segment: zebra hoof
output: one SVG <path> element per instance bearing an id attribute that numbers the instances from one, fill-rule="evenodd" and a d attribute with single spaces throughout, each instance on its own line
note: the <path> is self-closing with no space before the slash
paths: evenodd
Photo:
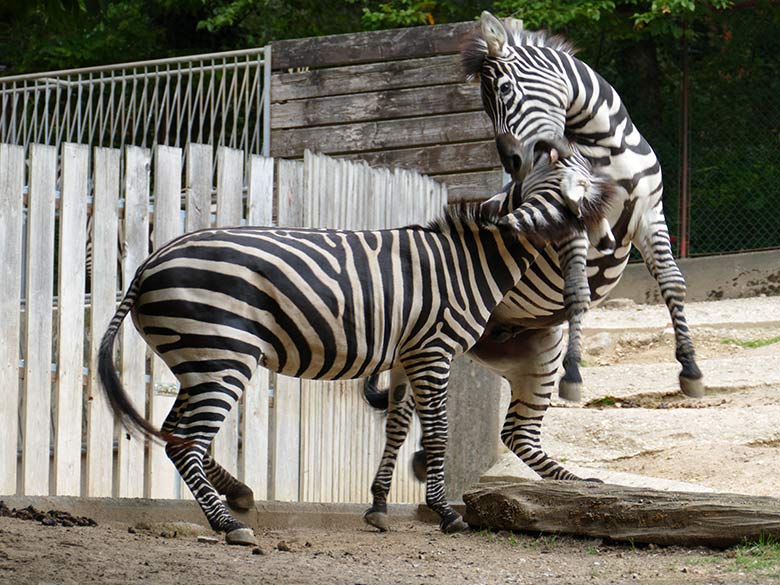
<path id="1" fill-rule="evenodd" d="M 389 522 L 388 513 L 376 511 L 371 507 L 364 515 L 364 521 L 368 524 L 376 528 L 381 532 L 387 532 L 389 529 Z"/>
<path id="2" fill-rule="evenodd" d="M 592 477 L 590 478 L 585 478 L 584 481 L 594 483 L 604 484 L 604 481 L 598 478 Z"/>
<path id="3" fill-rule="evenodd" d="M 558 396 L 563 400 L 574 402 L 581 402 L 582 383 L 578 382 L 572 382 L 561 379 L 560 384 L 559 382 Z"/>
<path id="4" fill-rule="evenodd" d="M 448 521 L 442 520 L 440 527 L 441 531 L 446 534 L 460 533 L 469 531 L 469 527 L 467 523 L 462 519 L 460 515 L 457 515 Z"/>
<path id="5" fill-rule="evenodd" d="M 703 382 L 703 378 L 690 378 L 680 375 L 679 379 L 680 387 L 684 395 L 691 398 L 702 398 L 705 393 L 705 388 Z"/>
<path id="6" fill-rule="evenodd" d="M 249 528 L 238 528 L 226 533 L 226 542 L 230 545 L 253 546 L 257 544 L 253 531 Z"/>
<path id="7" fill-rule="evenodd" d="M 426 482 L 427 476 L 427 467 L 426 454 L 424 448 L 415 452 L 412 459 L 412 467 L 415 478 L 421 482 Z"/>
<path id="8" fill-rule="evenodd" d="M 226 504 L 232 509 L 242 511 L 250 510 L 254 505 L 254 496 L 252 490 L 248 488 L 239 491 L 226 497 Z"/>

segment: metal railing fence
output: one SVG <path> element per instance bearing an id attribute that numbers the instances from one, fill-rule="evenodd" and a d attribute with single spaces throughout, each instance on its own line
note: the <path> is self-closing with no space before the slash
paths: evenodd
<path id="1" fill-rule="evenodd" d="M 0 142 L 25 146 L 36 143 L 58 146 L 65 141 L 120 149 L 126 144 L 153 148 L 157 145 L 179 146 L 195 142 L 241 149 L 247 154 L 268 155 L 270 150 L 270 47 L 15 76 L 0 78 Z"/>

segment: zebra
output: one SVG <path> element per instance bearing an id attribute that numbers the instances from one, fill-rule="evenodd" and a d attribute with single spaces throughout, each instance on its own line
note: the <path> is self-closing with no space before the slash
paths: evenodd
<path id="1" fill-rule="evenodd" d="M 522 181 L 512 181 L 498 194 L 481 204 L 481 212 L 505 216 L 513 210 L 531 207 L 536 210 L 535 214 L 516 214 L 511 221 L 516 228 L 526 233 L 532 233 L 568 209 L 577 217 L 592 216 L 595 209 L 608 209 L 614 193 L 612 183 L 608 178 L 594 174 L 587 160 L 567 141 L 557 138 L 532 140 L 526 143 L 523 155 Z M 408 433 L 414 409 L 414 401 L 401 369 L 391 371 L 390 384 L 392 398 L 386 393 L 371 392 L 373 386 L 367 385 L 367 397 L 372 406 L 387 409 L 385 449 L 372 484 L 372 505 L 363 516 L 366 522 L 382 531 L 388 530 L 387 498 L 398 452 Z M 570 323 L 570 339 L 567 356 L 576 365 L 570 371 L 578 377 L 579 347 L 582 317 L 588 305 L 590 294 L 585 268 L 588 240 L 595 242 L 598 247 L 608 250 L 614 242 L 611 232 L 600 220 L 572 231 L 558 243 L 561 264 L 564 268 L 564 294 L 567 317 Z M 491 332 L 492 339 L 509 340 L 514 334 L 511 328 L 496 323 Z M 416 454 L 414 462 L 415 474 L 420 478 L 425 477 L 424 449 Z"/>
<path id="2" fill-rule="evenodd" d="M 627 264 L 632 245 L 636 245 L 657 282 L 670 313 L 676 340 L 676 357 L 682 367 L 678 378 L 682 392 L 689 397 L 702 397 L 704 386 L 684 312 L 685 281 L 674 259 L 662 207 L 662 182 L 660 165 L 651 147 L 637 130 L 616 91 L 598 73 L 574 56 L 574 49 L 566 39 L 540 31 L 525 31 L 520 21 L 511 18 L 501 21 L 485 10 L 476 31 L 462 44 L 461 57 L 467 78 L 480 80 L 482 103 L 493 124 L 499 156 L 506 171 L 514 177 L 521 177 L 523 142 L 543 136 L 567 137 L 592 165 L 594 173 L 606 175 L 615 183 L 616 195 L 607 217 L 617 247 L 610 253 L 602 253 L 593 246 L 588 248 L 587 271 L 592 307 L 600 304 L 617 284 Z M 483 336 L 467 354 L 470 358 L 507 379 L 513 392 L 501 435 L 508 448 L 543 479 L 582 480 L 549 456 L 541 447 L 541 426 L 561 364 L 563 337 L 560 325 L 566 318 L 563 295 L 564 288 L 559 249 L 554 244 L 541 249 L 535 262 L 493 313 Z M 381 408 L 392 398 L 387 389 L 377 389 L 375 377 L 366 379 L 364 392 L 369 402 Z M 426 458 L 420 451 L 414 457 L 415 469 L 425 474 L 419 463 Z"/>
<path id="3" fill-rule="evenodd" d="M 99 375 L 113 412 L 128 427 L 165 443 L 167 454 L 190 489 L 213 529 L 225 533 L 228 544 L 255 544 L 252 530 L 234 518 L 218 495 L 224 494 L 230 507 L 247 508 L 253 500 L 252 492 L 206 453 L 229 410 L 235 405 L 258 365 L 286 375 L 321 380 L 360 378 L 400 366 L 404 370 L 422 426 L 428 473 L 425 502 L 439 515 L 443 532 L 462 530 L 467 526 L 445 499 L 443 476 L 447 436 L 446 389 L 452 357 L 469 349 L 481 336 L 493 309 L 533 261 L 541 244 L 566 237 L 581 224 L 597 223 L 607 212 L 602 206 L 591 206 L 578 221 L 570 211 L 553 216 L 545 209 L 549 221 L 536 221 L 534 232 L 521 231 L 525 215 L 540 215 L 530 203 L 502 217 L 473 205 L 450 210 L 432 224 L 380 231 L 355 231 L 259 227 L 211 228 L 183 235 L 149 256 L 138 269 L 100 344 Z M 160 430 L 139 414 L 121 385 L 113 361 L 114 342 L 121 324 L 129 312 L 143 339 L 171 369 L 181 385 L 178 396 Z"/>

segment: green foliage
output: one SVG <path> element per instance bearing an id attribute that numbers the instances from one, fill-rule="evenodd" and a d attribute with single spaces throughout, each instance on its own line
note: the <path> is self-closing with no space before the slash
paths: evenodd
<path id="1" fill-rule="evenodd" d="M 774 537 L 762 537 L 757 542 L 748 543 L 735 547 L 734 551 L 736 555 L 735 560 L 736 567 L 740 570 L 750 572 L 755 571 L 764 572 L 771 571 L 773 577 L 780 576 L 780 541 Z"/>

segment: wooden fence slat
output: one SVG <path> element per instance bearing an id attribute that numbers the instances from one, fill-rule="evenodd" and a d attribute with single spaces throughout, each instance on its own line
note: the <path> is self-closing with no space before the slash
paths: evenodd
<path id="1" fill-rule="evenodd" d="M 272 43 L 274 69 L 285 69 L 299 67 L 318 67 L 386 60 L 391 60 L 458 52 L 462 37 L 474 30 L 477 24 L 472 22 L 459 23 L 377 31 L 370 34 L 362 33 L 350 33 L 310 38 L 279 41 Z"/>
<path id="2" fill-rule="evenodd" d="M 186 226 L 186 232 L 211 227 L 212 178 L 212 167 L 213 155 L 212 146 L 192 143 L 187 146 L 186 163 L 186 188 L 185 192 Z"/>
<path id="3" fill-rule="evenodd" d="M 243 443 L 239 461 L 239 478 L 252 489 L 256 500 L 264 500 L 268 498 L 269 421 L 269 390 L 271 379 L 270 372 L 265 368 L 259 367 L 255 371 L 243 397 L 241 428 Z M 248 225 L 267 226 L 272 225 L 272 215 L 274 195 L 274 159 L 266 157 L 252 155 L 249 160 L 247 204 L 247 221 Z"/>
<path id="4" fill-rule="evenodd" d="M 280 102 L 335 95 L 340 95 L 374 91 L 379 87 L 386 89 L 397 89 L 454 83 L 463 83 L 465 79 L 459 55 L 452 54 L 431 57 L 379 62 L 366 64 L 288 73 L 274 73 L 271 80 L 272 109 Z M 432 71 L 436 72 L 435 76 L 430 75 Z"/>
<path id="5" fill-rule="evenodd" d="M 424 145 L 485 140 L 493 139 L 493 131 L 485 112 L 470 112 L 393 120 L 364 122 L 321 127 L 272 130 L 272 157 L 299 157 L 309 145 L 316 144 L 319 152 L 330 154 L 350 153 L 376 149 L 378 144 L 384 148 L 395 149 Z M 370 141 L 365 140 L 367 136 L 371 137 Z"/>
<path id="6" fill-rule="evenodd" d="M 154 157 L 154 213 L 153 246 L 156 250 L 182 233 L 181 202 L 181 162 L 182 152 L 180 148 L 157 145 Z M 149 404 L 151 422 L 159 428 L 172 408 L 178 391 L 178 382 L 164 362 L 157 356 L 153 354 Z M 149 497 L 166 499 L 175 498 L 179 490 L 178 473 L 166 455 L 162 445 L 150 442 L 147 468 Z M 189 226 L 189 212 L 196 213 L 195 228 L 204 227 L 196 223 L 209 216 L 210 196 L 210 183 L 207 190 L 209 203 L 203 203 L 199 182 L 188 170 L 187 221 Z M 200 164 L 206 167 L 210 176 L 211 158 L 200 160 L 201 150 L 192 145 L 189 154 L 194 154 L 187 164 Z M 192 497 L 189 491 L 185 486 L 181 491 L 184 497 Z M 194 195 L 189 189 L 194 189 Z"/>
<path id="7" fill-rule="evenodd" d="M 218 227 L 240 226 L 243 213 L 243 151 L 219 146 L 217 154 L 217 202 L 216 223 Z M 239 403 L 231 409 L 214 440 L 212 446 L 212 452 L 217 462 L 226 470 L 234 476 L 238 474 L 238 463 Z"/>
<path id="8" fill-rule="evenodd" d="M 61 162 L 62 168 L 62 190 L 60 206 L 58 282 L 58 346 L 55 406 L 54 465 L 54 494 L 76 496 L 81 494 L 82 401 L 83 397 L 84 363 L 85 287 L 87 227 L 87 201 L 89 193 L 89 146 L 65 143 L 62 148 Z"/>
<path id="9" fill-rule="evenodd" d="M 30 148 L 30 184 L 27 229 L 26 304 L 26 332 L 24 344 L 24 355 L 25 359 L 22 428 L 23 443 L 22 462 L 22 491 L 27 495 L 48 495 L 49 491 L 52 340 L 53 330 L 52 309 L 53 303 L 55 199 L 57 164 L 57 153 L 55 147 L 33 144 Z"/>
<path id="10" fill-rule="evenodd" d="M 138 266 L 149 254 L 149 222 L 150 150 L 128 145 L 125 149 L 125 181 L 124 232 L 122 267 L 122 289 L 127 290 Z M 146 403 L 146 344 L 137 332 L 131 319 L 125 319 L 122 325 L 121 338 L 122 345 L 120 375 L 122 384 L 135 406 L 140 412 L 144 412 Z M 144 497 L 145 462 L 144 457 L 145 450 L 144 439 L 140 436 L 129 433 L 123 428 L 119 435 L 118 448 L 118 493 L 120 497 Z"/>
<path id="11" fill-rule="evenodd" d="M 0 343 L 0 376 L 4 388 L 0 402 L 0 494 L 13 496 L 17 491 L 17 453 L 19 426 L 19 402 L 20 398 L 19 355 L 21 337 L 20 316 L 22 269 L 22 209 L 25 167 L 24 147 L 0 143 L 0 256 L 4 264 L 3 285 L 0 289 L 0 333 L 3 343 Z"/>
<path id="12" fill-rule="evenodd" d="M 383 90 L 357 94 L 320 97 L 276 103 L 271 110 L 271 125 L 274 130 L 318 126 L 328 124 L 342 124 L 382 119 L 384 120 L 471 111 L 483 111 L 479 84 L 464 83 L 417 88 Z"/>
<path id="13" fill-rule="evenodd" d="M 101 339 L 114 313 L 116 305 L 117 271 L 117 248 L 115 244 L 117 236 L 120 171 L 120 150 L 95 147 L 93 158 L 94 166 L 93 232 L 93 256 L 91 288 L 89 396 L 87 411 L 87 430 L 86 495 L 93 497 L 112 496 L 114 420 L 98 378 L 97 369 L 98 351 Z"/>
<path id="14" fill-rule="evenodd" d="M 299 379 L 276 374 L 273 411 L 274 423 L 274 436 L 272 458 L 273 479 L 272 483 L 273 499 L 283 501 L 297 501 L 301 498 L 300 469 L 301 384 Z M 303 166 L 300 162 L 279 160 L 278 169 L 279 225 L 291 227 L 301 226 L 303 222 L 303 211 L 301 194 L 303 183 Z"/>

